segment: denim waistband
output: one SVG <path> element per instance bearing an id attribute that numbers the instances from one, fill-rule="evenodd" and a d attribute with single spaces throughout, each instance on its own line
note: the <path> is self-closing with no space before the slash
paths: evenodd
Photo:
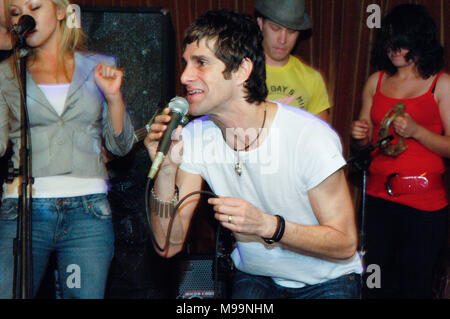
<path id="1" fill-rule="evenodd" d="M 39 207 L 46 206 L 46 207 L 53 206 L 61 206 L 70 207 L 68 206 L 74 207 L 85 206 L 91 203 L 98 202 L 96 201 L 107 199 L 107 194 L 103 193 L 97 193 L 99 194 L 94 194 L 79 196 L 72 197 L 52 198 L 32 198 L 32 203 L 33 207 Z M 18 198 L 7 198 L 2 201 L 8 201 L 6 200 L 18 201 Z"/>

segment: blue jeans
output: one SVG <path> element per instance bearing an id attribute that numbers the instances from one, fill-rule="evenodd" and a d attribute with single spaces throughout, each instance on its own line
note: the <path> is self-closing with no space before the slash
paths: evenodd
<path id="1" fill-rule="evenodd" d="M 233 279 L 232 288 L 232 298 L 235 299 L 360 299 L 360 274 L 353 274 L 346 275 L 315 285 L 310 285 L 300 288 L 289 288 L 278 285 L 269 277 L 252 275 L 237 270 Z"/>
<path id="2" fill-rule="evenodd" d="M 60 293 L 63 298 L 103 298 L 109 267 L 114 251 L 114 237 L 110 207 L 105 193 L 67 198 L 33 198 L 32 230 L 33 284 L 34 295 L 36 294 L 46 269 L 50 255 L 55 250 L 59 277 L 58 281 Z M 17 222 L 17 199 L 5 199 L 0 210 L 0 298 L 12 298 L 12 291 L 14 267 L 13 240 L 16 236 Z"/>

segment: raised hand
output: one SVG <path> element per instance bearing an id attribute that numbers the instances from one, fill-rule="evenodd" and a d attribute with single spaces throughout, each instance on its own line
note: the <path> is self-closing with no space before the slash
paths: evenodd
<path id="1" fill-rule="evenodd" d="M 106 65 L 100 62 L 95 68 L 94 72 L 94 76 L 95 82 L 102 92 L 108 102 L 123 98 L 122 97 L 120 89 L 122 84 L 123 76 L 123 71 L 115 67 Z"/>
<path id="2" fill-rule="evenodd" d="M 365 139 L 369 137 L 369 123 L 365 120 L 355 120 L 352 125 L 352 129 L 351 133 L 353 138 L 359 140 Z"/>

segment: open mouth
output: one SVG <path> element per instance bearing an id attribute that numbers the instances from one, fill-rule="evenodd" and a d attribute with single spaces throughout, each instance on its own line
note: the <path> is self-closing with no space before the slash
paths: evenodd
<path id="1" fill-rule="evenodd" d="M 190 98 L 194 98 L 194 97 L 204 93 L 204 91 L 199 89 L 191 89 L 193 90 L 188 90 L 187 93 L 187 97 Z"/>
<path id="2" fill-rule="evenodd" d="M 29 37 L 33 35 L 33 34 L 38 30 L 34 29 L 33 30 L 26 33 L 25 37 Z"/>

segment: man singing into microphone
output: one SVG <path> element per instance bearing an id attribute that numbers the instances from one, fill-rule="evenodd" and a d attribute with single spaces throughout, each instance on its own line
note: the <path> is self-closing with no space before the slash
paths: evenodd
<path id="1" fill-rule="evenodd" d="M 174 133 L 172 145 L 155 178 L 150 200 L 151 222 L 158 246 L 167 248 L 159 252 L 162 256 L 171 257 L 182 250 L 188 229 L 199 197 L 191 197 L 182 204 L 175 216 L 168 245 L 164 245 L 171 217 L 167 214 L 186 194 L 201 190 L 204 180 L 219 197 L 207 200 L 213 206 L 216 220 L 232 231 L 236 239 L 236 246 L 232 254 L 233 262 L 238 270 L 233 278 L 232 298 L 359 298 L 359 284 L 362 267 L 356 250 L 357 240 L 354 211 L 343 169 L 345 162 L 342 156 L 339 137 L 327 124 L 305 111 L 278 103 L 266 102 L 267 90 L 265 84 L 265 60 L 261 32 L 250 17 L 224 10 L 209 12 L 199 18 L 187 31 L 184 41 L 183 59 L 186 64 L 181 80 L 187 90 L 190 115 L 206 115 Z M 145 141 L 151 158 L 155 157 L 159 142 L 171 118 L 167 108 L 163 114 L 157 117 Z"/>

